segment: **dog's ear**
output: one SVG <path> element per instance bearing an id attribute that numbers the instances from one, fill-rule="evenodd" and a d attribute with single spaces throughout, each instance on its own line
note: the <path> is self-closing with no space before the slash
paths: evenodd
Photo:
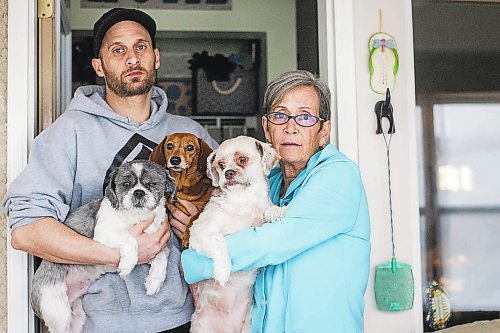
<path id="1" fill-rule="evenodd" d="M 203 139 L 199 138 L 198 137 L 198 142 L 200 147 L 200 151 L 198 152 L 198 156 L 197 167 L 199 172 L 203 174 L 207 171 L 207 161 L 208 157 L 213 151 Z"/>
<path id="2" fill-rule="evenodd" d="M 116 193 L 116 185 L 115 181 L 116 175 L 116 169 L 110 172 L 108 185 L 106 186 L 105 193 L 105 197 L 110 201 L 112 208 L 117 209 L 119 205 L 119 201 L 117 196 Z"/>
<path id="3" fill-rule="evenodd" d="M 160 165 L 165 166 L 166 166 L 166 161 L 164 153 L 164 146 L 167 141 L 169 136 L 166 136 L 163 141 L 158 144 L 150 154 L 148 159 Z"/>
<path id="4" fill-rule="evenodd" d="M 165 186 L 165 193 L 167 193 L 169 194 L 169 198 L 166 198 L 175 201 L 177 200 L 176 191 L 176 183 L 175 179 L 171 176 L 168 169 L 164 169 L 166 170 L 166 177 L 167 175 Z"/>
<path id="5" fill-rule="evenodd" d="M 212 166 L 213 162 L 215 161 L 216 153 L 217 152 L 213 152 L 208 155 L 206 162 L 207 164 L 206 172 L 208 177 L 212 180 L 212 184 L 215 188 L 219 186 L 219 177 L 216 168 Z"/>
<path id="6" fill-rule="evenodd" d="M 268 143 L 264 143 L 257 140 L 255 142 L 257 150 L 261 157 L 261 162 L 265 175 L 268 175 L 272 168 L 273 168 L 279 163 L 280 157 L 277 151 Z"/>

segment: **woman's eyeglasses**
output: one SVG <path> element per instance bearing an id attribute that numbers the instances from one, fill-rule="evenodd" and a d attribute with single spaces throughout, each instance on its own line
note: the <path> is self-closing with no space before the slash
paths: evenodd
<path id="1" fill-rule="evenodd" d="M 266 114 L 266 118 L 273 124 L 278 125 L 283 125 L 287 123 L 292 118 L 299 126 L 306 127 L 310 127 L 315 125 L 316 123 L 321 122 L 321 123 L 325 121 L 324 119 L 308 114 L 302 114 L 291 116 L 285 113 L 279 112 L 274 112 Z"/>

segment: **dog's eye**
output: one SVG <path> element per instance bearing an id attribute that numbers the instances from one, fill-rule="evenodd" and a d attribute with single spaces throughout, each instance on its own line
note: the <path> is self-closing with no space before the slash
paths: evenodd
<path id="1" fill-rule="evenodd" d="M 247 161 L 247 158 L 245 157 L 239 157 L 239 161 L 242 165 L 243 164 Z"/>
<path id="2" fill-rule="evenodd" d="M 173 148 L 173 144 L 171 143 L 167 143 L 166 147 L 168 151 L 169 150 L 172 150 Z"/>
<path id="3" fill-rule="evenodd" d="M 123 185 L 123 187 L 128 188 L 131 186 L 131 182 L 124 182 Z"/>
<path id="4" fill-rule="evenodd" d="M 189 151 L 193 151 L 194 150 L 194 146 L 190 144 L 191 145 L 187 145 L 186 150 Z"/>
<path id="5" fill-rule="evenodd" d="M 222 162 L 218 162 L 218 166 L 222 169 L 224 169 L 224 163 Z"/>

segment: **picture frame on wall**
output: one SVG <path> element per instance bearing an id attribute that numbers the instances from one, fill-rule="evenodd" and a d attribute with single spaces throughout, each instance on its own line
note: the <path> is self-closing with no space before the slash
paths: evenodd
<path id="1" fill-rule="evenodd" d="M 80 0 L 80 8 L 107 8 L 120 7 L 144 9 L 169 9 L 192 10 L 231 10 L 232 6 L 232 0 Z"/>

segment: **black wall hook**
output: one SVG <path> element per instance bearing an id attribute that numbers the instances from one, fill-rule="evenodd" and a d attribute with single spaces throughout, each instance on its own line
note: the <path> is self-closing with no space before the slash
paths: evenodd
<path id="1" fill-rule="evenodd" d="M 392 134 L 395 133 L 395 127 L 393 113 L 393 108 L 390 102 L 391 99 L 390 90 L 391 89 L 387 88 L 386 93 L 386 99 L 381 101 L 377 102 L 374 110 L 377 116 L 377 127 L 376 134 L 380 134 L 383 133 L 382 126 L 382 118 L 387 118 L 389 122 L 390 126 L 389 127 L 388 134 Z"/>

